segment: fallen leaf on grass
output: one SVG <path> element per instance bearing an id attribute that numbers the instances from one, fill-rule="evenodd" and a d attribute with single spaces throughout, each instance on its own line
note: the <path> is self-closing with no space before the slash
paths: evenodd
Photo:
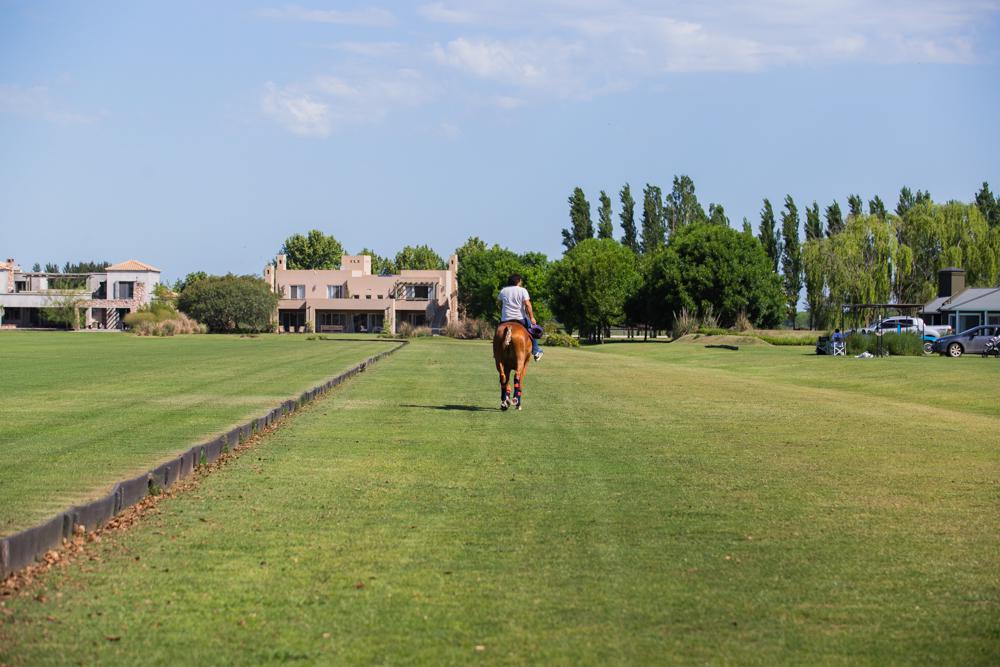
<path id="1" fill-rule="evenodd" d="M 354 587 L 359 590 L 364 588 L 365 586 L 364 582 L 360 581 L 356 582 L 356 583 Z"/>
<path id="2" fill-rule="evenodd" d="M 119 635 L 108 635 L 104 638 L 108 641 L 116 642 L 121 640 L 121 636 Z"/>
<path id="3" fill-rule="evenodd" d="M 485 645 L 476 645 L 475 647 L 475 651 L 480 652 L 482 652 L 486 650 L 486 649 Z"/>

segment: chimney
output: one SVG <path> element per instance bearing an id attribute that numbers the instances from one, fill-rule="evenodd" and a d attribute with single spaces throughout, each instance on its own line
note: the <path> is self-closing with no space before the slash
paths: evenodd
<path id="1" fill-rule="evenodd" d="M 965 273 L 964 269 L 953 267 L 939 270 L 938 297 L 953 297 L 965 290 Z"/>
<path id="2" fill-rule="evenodd" d="M 287 258 L 285 254 L 280 254 L 276 256 L 277 266 L 277 270 L 283 271 L 287 269 Z"/>

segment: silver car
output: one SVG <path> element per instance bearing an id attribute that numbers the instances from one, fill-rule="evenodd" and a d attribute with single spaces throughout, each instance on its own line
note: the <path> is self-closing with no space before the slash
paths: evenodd
<path id="1" fill-rule="evenodd" d="M 1000 335 L 1000 325 L 991 324 L 974 327 L 955 335 L 944 336 L 934 341 L 932 349 L 935 352 L 957 358 L 966 353 L 980 354 L 984 352 L 988 344 Z"/>

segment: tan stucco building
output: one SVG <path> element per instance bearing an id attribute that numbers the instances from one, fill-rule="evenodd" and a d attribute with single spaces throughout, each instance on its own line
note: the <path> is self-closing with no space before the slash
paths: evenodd
<path id="1" fill-rule="evenodd" d="M 69 301 L 83 312 L 85 328 L 122 329 L 124 315 L 150 303 L 154 289 L 160 280 L 160 270 L 140 261 L 130 260 L 109 266 L 101 272 L 72 274 L 41 272 L 24 272 L 13 258 L 0 262 L 0 304 L 4 311 L 0 323 L 1 328 L 46 327 L 44 309 Z"/>
<path id="2" fill-rule="evenodd" d="M 370 256 L 343 255 L 341 270 L 289 270 L 286 255 L 278 255 L 275 264 L 265 267 L 264 279 L 280 297 L 276 319 L 279 332 L 370 332 L 387 331 L 395 333 L 399 324 L 406 322 L 414 326 L 426 326 L 437 329 L 458 319 L 457 256 L 451 255 L 445 270 L 404 270 L 398 275 L 372 275 Z"/>

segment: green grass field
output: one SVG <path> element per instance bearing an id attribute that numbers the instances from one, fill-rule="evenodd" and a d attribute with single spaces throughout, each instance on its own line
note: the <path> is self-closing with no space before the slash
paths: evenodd
<path id="1" fill-rule="evenodd" d="M 0 369 L 4 383 L 0 405 L 0 536 L 26 528 L 72 505 L 105 494 L 115 482 L 145 471 L 192 446 L 262 413 L 362 360 L 391 346 L 389 342 L 307 341 L 302 337 L 268 336 L 249 338 L 219 336 L 139 337 L 115 334 L 0 332 Z"/>
<path id="2" fill-rule="evenodd" d="M 201 481 L 197 488 L 162 502 L 153 517 L 94 546 L 93 558 L 50 573 L 41 585 L 6 603 L 0 618 L 0 664 L 97 664 L 655 664 L 691 662 L 754 664 L 996 664 L 1000 658 L 1000 418 L 996 406 L 997 360 L 924 358 L 868 360 L 817 357 L 804 348 L 755 347 L 733 352 L 680 344 L 613 344 L 577 350 L 551 349 L 527 374 L 524 412 L 500 413 L 488 343 L 421 339 L 295 415 L 238 460 Z"/>

